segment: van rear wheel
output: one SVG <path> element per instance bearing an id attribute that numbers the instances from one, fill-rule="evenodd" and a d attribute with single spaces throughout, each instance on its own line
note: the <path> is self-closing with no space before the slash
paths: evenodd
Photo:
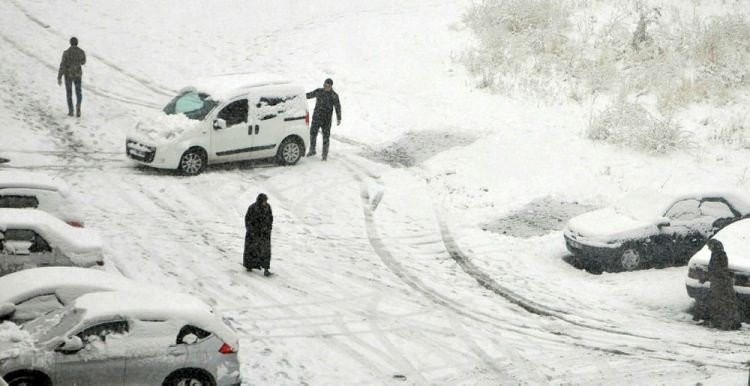
<path id="1" fill-rule="evenodd" d="M 207 157 L 205 153 L 202 149 L 197 148 L 193 148 L 188 150 L 182 155 L 179 166 L 180 171 L 187 175 L 196 175 L 201 173 L 205 169 L 207 162 Z"/>
<path id="2" fill-rule="evenodd" d="M 299 141 L 292 138 L 286 138 L 279 147 L 277 155 L 277 159 L 280 164 L 285 165 L 292 165 L 297 163 L 302 156 L 304 150 L 303 146 L 299 142 Z"/>

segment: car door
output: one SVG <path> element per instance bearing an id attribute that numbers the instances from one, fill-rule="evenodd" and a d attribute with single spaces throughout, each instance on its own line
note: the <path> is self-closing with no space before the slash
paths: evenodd
<path id="1" fill-rule="evenodd" d="M 710 220 L 702 215 L 700 207 L 701 203 L 700 200 L 690 198 L 677 201 L 665 212 L 664 217 L 669 218 L 669 223 L 664 225 L 660 226 L 660 235 L 659 246 L 661 250 L 659 257 L 669 263 L 678 263 L 685 262 L 704 245 L 706 238 L 705 232 L 710 226 Z"/>
<path id="2" fill-rule="evenodd" d="M 53 250 L 47 241 L 33 230 L 9 228 L 0 233 L 0 276 L 24 269 L 35 267 L 61 265 L 59 256 Z"/>
<path id="3" fill-rule="evenodd" d="M 248 117 L 249 107 L 247 98 L 240 98 L 230 102 L 220 109 L 216 116 L 211 133 L 211 159 L 221 162 L 243 159 L 247 158 L 252 146 L 253 139 L 252 134 L 252 127 L 248 122 Z M 221 127 L 216 124 L 218 119 L 225 121 L 225 127 Z"/>
<path id="4" fill-rule="evenodd" d="M 83 341 L 83 348 L 75 352 L 55 352 L 55 384 L 84 386 L 91 385 L 123 385 L 124 380 L 125 360 L 130 348 L 128 343 L 129 327 L 128 322 L 124 320 L 112 320 L 91 325 L 82 329 L 79 333 L 74 333 Z"/>
<path id="5" fill-rule="evenodd" d="M 253 145 L 253 158 L 263 158 L 275 156 L 277 151 L 277 147 L 284 136 L 285 98 L 274 96 L 264 96 L 263 95 L 253 98 L 256 102 L 251 108 L 251 116 L 255 122 Z"/>
<path id="6" fill-rule="evenodd" d="M 188 356 L 188 351 L 184 343 L 176 339 L 181 324 L 173 321 L 149 320 L 135 320 L 133 324 L 133 328 L 130 335 L 130 343 L 134 350 L 125 362 L 125 385 L 132 385 L 161 384 L 168 375 L 174 371 L 185 367 Z"/>

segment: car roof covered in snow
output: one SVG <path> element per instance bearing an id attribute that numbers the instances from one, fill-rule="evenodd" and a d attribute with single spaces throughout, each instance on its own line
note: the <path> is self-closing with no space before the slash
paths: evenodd
<path id="1" fill-rule="evenodd" d="M 278 95 L 301 92 L 302 88 L 288 80 L 273 74 L 266 74 L 259 73 L 255 74 L 231 74 L 208 77 L 197 80 L 191 85 L 182 89 L 180 93 L 192 90 L 205 93 L 211 96 L 211 98 L 217 101 L 223 101 L 253 90 L 262 88 L 271 90 Z"/>
<path id="2" fill-rule="evenodd" d="M 9 229 L 22 229 L 33 230 L 43 237 L 52 247 L 57 247 L 76 264 L 92 264 L 101 259 L 102 241 L 97 233 L 89 229 L 73 227 L 61 220 L 41 210 L 33 209 L 0 208 L 0 232 Z"/>
<path id="3" fill-rule="evenodd" d="M 57 294 L 61 301 L 66 304 L 74 299 L 66 295 L 75 296 L 89 292 L 134 289 L 141 288 L 139 283 L 116 274 L 95 269 L 75 267 L 38 267 L 19 271 L 0 277 L 0 303 L 8 302 L 16 304 L 40 295 L 51 294 Z"/>
<path id="4" fill-rule="evenodd" d="M 59 179 L 53 178 L 45 174 L 39 173 L 8 171 L 2 171 L 0 174 L 0 189 L 18 188 L 29 189 L 34 189 L 56 191 L 64 195 L 68 193 L 69 189 L 67 184 L 63 181 Z"/>
<path id="5" fill-rule="evenodd" d="M 671 206 L 678 201 L 686 199 L 695 199 L 699 200 L 709 198 L 716 198 L 725 200 L 743 216 L 750 215 L 750 196 L 744 193 L 735 191 L 715 191 L 693 192 L 674 194 L 669 194 L 654 190 L 640 189 L 627 194 L 614 206 L 621 210 L 625 210 L 635 218 L 645 220 L 654 219 L 664 215 Z"/>
<path id="6" fill-rule="evenodd" d="M 79 297 L 74 303 L 74 307 L 85 312 L 84 320 L 107 320 L 115 316 L 145 320 L 181 320 L 187 323 L 216 334 L 227 343 L 237 346 L 237 338 L 233 331 L 226 326 L 206 303 L 194 296 L 165 290 L 160 292 L 148 291 L 126 291 L 94 292 Z"/>
<path id="7" fill-rule="evenodd" d="M 750 273 L 750 219 L 745 219 L 733 223 L 727 226 L 712 237 L 721 242 L 727 255 L 730 269 Z M 691 258 L 689 263 L 689 267 L 693 267 L 697 265 L 707 266 L 712 252 L 705 246 Z"/>

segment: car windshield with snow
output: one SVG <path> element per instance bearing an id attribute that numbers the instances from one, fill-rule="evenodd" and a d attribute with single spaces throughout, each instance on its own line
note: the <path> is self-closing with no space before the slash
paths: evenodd
<path id="1" fill-rule="evenodd" d="M 35 318 L 49 311 L 62 308 L 70 304 L 77 298 L 87 293 L 104 291 L 127 290 L 148 290 L 148 286 L 126 278 L 122 276 L 100 270 L 75 267 L 41 267 L 23 270 L 0 277 L 0 321 L 9 320 L 19 324 Z"/>
<path id="2" fill-rule="evenodd" d="M 49 385 L 100 384 L 105 380 L 110 384 L 137 385 L 239 385 L 238 339 L 233 331 L 202 301 L 190 295 L 147 292 L 114 291 L 89 293 L 80 297 L 71 305 L 52 311 L 26 323 L 21 329 L 10 323 L 0 324 L 5 331 L 0 331 L 0 375 L 11 384 Z"/>
<path id="3" fill-rule="evenodd" d="M 728 259 L 728 267 L 733 279 L 733 287 L 739 301 L 743 316 L 747 320 L 750 316 L 750 219 L 744 219 L 728 226 L 712 237 L 722 243 Z M 708 269 L 711 253 L 708 247 L 704 246 L 689 260 L 687 277 L 685 282 L 688 294 L 691 298 L 704 300 L 708 297 L 711 284 Z"/>
<path id="4" fill-rule="evenodd" d="M 76 202 L 66 183 L 58 179 L 39 173 L 2 171 L 0 175 L 0 208 L 37 208 L 53 215 L 73 226 L 83 227 L 84 223 L 83 217 L 76 206 Z"/>
<path id="5" fill-rule="evenodd" d="M 102 241 L 96 232 L 88 229 L 74 227 L 43 211 L 32 209 L 8 209 L 0 208 L 0 276 L 25 269 L 46 266 L 70 266 L 89 267 L 103 264 Z"/>
<path id="6" fill-rule="evenodd" d="M 566 247 L 573 255 L 573 263 L 593 271 L 627 271 L 644 268 L 684 265 L 693 254 L 704 246 L 706 241 L 725 226 L 750 215 L 750 199 L 738 193 L 717 193 L 671 196 L 655 192 L 640 191 L 632 193 L 613 206 L 586 213 L 569 220 L 564 233 Z"/>
<path id="7" fill-rule="evenodd" d="M 239 76 L 220 76 L 201 80 L 179 92 L 177 96 L 168 103 L 161 113 L 142 118 L 126 137 L 126 153 L 129 158 L 141 164 L 163 169 L 177 169 L 188 175 L 200 174 L 207 165 L 255 159 L 273 158 L 282 165 L 292 165 L 299 161 L 308 145 L 308 128 L 309 118 L 305 93 L 302 87 L 291 82 L 264 75 Z"/>

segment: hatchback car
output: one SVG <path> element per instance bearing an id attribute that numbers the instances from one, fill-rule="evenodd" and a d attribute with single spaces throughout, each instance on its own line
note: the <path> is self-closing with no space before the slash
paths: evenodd
<path id="1" fill-rule="evenodd" d="M 238 354 L 238 340 L 234 332 L 201 301 L 189 295 L 146 292 L 115 291 L 90 293 L 80 297 L 67 307 L 52 311 L 24 324 L 15 338 L 0 343 L 0 374 L 9 384 L 52 385 L 94 385 L 109 384 L 134 385 L 238 385 L 240 381 Z"/>
<path id="2" fill-rule="evenodd" d="M 95 269 L 72 267 L 41 267 L 23 270 L 0 277 L 0 321 L 7 320 L 19 324 L 35 318 L 49 311 L 62 308 L 70 304 L 77 298 L 87 293 L 104 291 L 129 290 L 146 290 L 149 286 L 129 279 L 119 275 Z"/>
<path id="3" fill-rule="evenodd" d="M 639 191 L 630 194 L 613 206 L 586 213 L 568 220 L 564 235 L 566 246 L 581 265 L 591 270 L 628 271 L 643 268 L 686 264 L 689 258 L 704 246 L 706 241 L 725 226 L 750 215 L 750 200 L 742 195 L 735 193 L 695 194 L 672 196 L 650 191 Z"/>
<path id="4" fill-rule="evenodd" d="M 733 276 L 734 282 L 733 286 L 745 318 L 750 318 L 750 219 L 745 219 L 730 225 L 716 234 L 713 238 L 722 242 L 728 259 L 728 267 Z M 686 281 L 687 294 L 694 299 L 705 299 L 708 295 L 710 284 L 708 273 L 708 266 L 711 256 L 711 252 L 706 245 L 689 260 Z"/>
<path id="5" fill-rule="evenodd" d="M 59 219 L 43 211 L 35 209 L 10 209 L 0 208 L 0 276 L 24 269 L 43 266 L 72 266 L 89 267 L 103 264 L 102 242 L 97 233 L 89 229 L 73 227 Z"/>
<path id="6" fill-rule="evenodd" d="M 76 200 L 66 183 L 58 179 L 52 178 L 47 175 L 39 173 L 5 171 L 0 173 L 0 208 L 37 208 L 53 215 L 73 226 L 84 227 L 84 221 Z"/>
<path id="7" fill-rule="evenodd" d="M 289 165 L 297 163 L 307 148 L 309 116 L 304 88 L 288 81 L 267 75 L 234 75 L 208 78 L 196 81 L 194 85 L 182 89 L 165 107 L 162 113 L 142 119 L 126 138 L 126 155 L 133 160 L 144 165 L 158 168 L 177 169 L 188 175 L 200 174 L 210 164 L 275 157 L 280 164 Z"/>

